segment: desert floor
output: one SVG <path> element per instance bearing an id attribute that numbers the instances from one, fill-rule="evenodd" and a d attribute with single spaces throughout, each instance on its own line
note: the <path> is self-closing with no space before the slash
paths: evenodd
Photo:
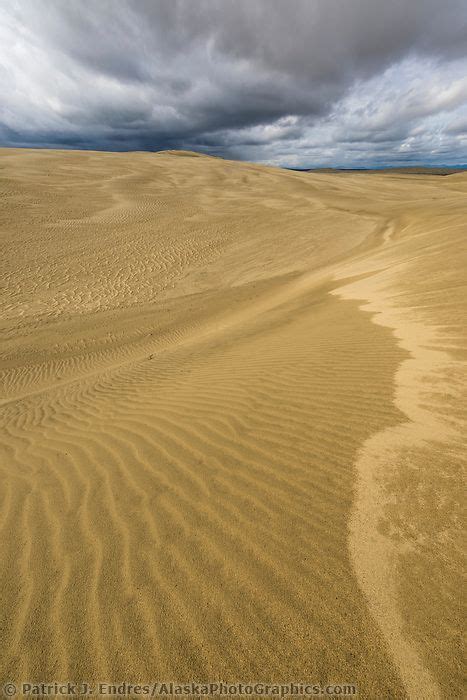
<path id="1" fill-rule="evenodd" d="M 0 150 L 2 271 L 1 324 L 0 613 L 0 669 L 3 682 L 74 680 L 302 681 L 356 684 L 361 698 L 461 698 L 461 474 L 465 451 L 465 422 L 467 173 L 451 175 L 300 173 L 179 152 L 123 153 Z"/>

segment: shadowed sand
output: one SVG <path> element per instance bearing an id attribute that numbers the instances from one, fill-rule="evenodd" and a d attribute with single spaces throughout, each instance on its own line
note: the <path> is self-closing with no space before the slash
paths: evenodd
<path id="1" fill-rule="evenodd" d="M 465 339 L 467 175 L 314 174 L 285 171 L 180 152 L 125 154 L 4 150 L 0 151 L 2 264 L 1 329 L 2 444 L 0 478 L 0 565 L 1 569 L 0 666 L 2 681 L 105 680 L 204 680 L 354 683 L 362 698 L 461 698 L 461 473 L 465 458 Z"/>

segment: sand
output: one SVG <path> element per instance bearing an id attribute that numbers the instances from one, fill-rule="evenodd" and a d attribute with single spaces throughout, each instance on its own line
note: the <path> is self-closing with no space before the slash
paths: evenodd
<path id="1" fill-rule="evenodd" d="M 178 152 L 124 154 L 4 149 L 0 151 L 2 272 L 1 327 L 0 600 L 0 673 L 2 682 L 71 680 L 140 682 L 170 680 L 344 683 L 357 685 L 361 698 L 461 698 L 461 508 L 465 423 L 467 173 L 444 176 L 391 173 L 300 173 Z"/>

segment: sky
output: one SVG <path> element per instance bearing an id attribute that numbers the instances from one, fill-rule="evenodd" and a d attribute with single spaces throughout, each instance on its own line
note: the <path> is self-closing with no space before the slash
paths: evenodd
<path id="1" fill-rule="evenodd" d="M 72 148 L 121 151 L 180 149 L 288 167 L 370 167 L 423 164 L 430 165 L 467 163 L 467 0 L 0 0 L 0 144 L 6 146 Z"/>

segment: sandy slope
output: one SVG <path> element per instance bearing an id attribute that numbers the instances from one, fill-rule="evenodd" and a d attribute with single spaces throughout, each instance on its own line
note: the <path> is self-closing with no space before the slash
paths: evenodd
<path id="1" fill-rule="evenodd" d="M 460 698 L 460 501 L 466 410 L 462 384 L 465 356 L 467 176 L 353 175 L 296 173 L 186 154 L 117 154 L 4 150 L 0 152 L 2 273 L 1 320 L 2 449 L 1 456 L 0 566 L 1 570 L 0 665 L 2 680 L 247 680 L 356 683 L 363 698 Z"/>

